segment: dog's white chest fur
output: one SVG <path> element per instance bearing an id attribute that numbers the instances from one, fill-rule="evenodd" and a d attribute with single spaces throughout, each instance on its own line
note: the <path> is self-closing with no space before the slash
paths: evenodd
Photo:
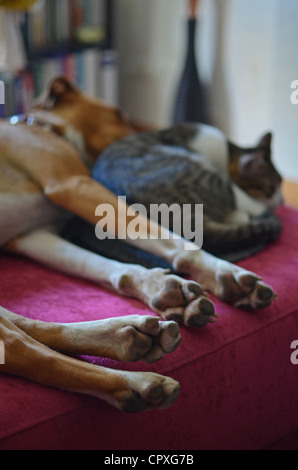
<path id="1" fill-rule="evenodd" d="M 21 235 L 39 227 L 50 224 L 55 223 L 59 220 L 61 211 L 46 199 L 42 194 L 38 193 L 15 195 L 14 194 L 0 193 L 0 247 L 4 245 L 17 236 Z"/>

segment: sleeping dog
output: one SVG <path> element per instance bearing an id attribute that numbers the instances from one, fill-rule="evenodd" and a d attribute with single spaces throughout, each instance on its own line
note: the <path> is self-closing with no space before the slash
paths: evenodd
<path id="1" fill-rule="evenodd" d="M 191 282 L 160 268 L 150 270 L 138 265 L 125 264 L 97 255 L 72 244 L 58 236 L 61 226 L 72 213 L 95 225 L 99 223 L 94 210 L 100 204 L 109 204 L 118 216 L 119 201 L 115 195 L 90 177 L 90 168 L 97 157 L 111 142 L 135 132 L 119 110 L 83 94 L 64 77 L 53 80 L 31 113 L 17 122 L 2 120 L 0 126 L 0 243 L 3 250 L 31 258 L 47 266 L 110 288 L 123 295 L 136 298 L 144 302 L 159 316 L 133 316 L 75 324 L 56 324 L 29 320 L 0 307 L 0 339 L 5 347 L 5 364 L 0 366 L 1 372 L 20 376 L 50 386 L 95 396 L 122 410 L 133 412 L 171 406 L 179 395 L 180 386 L 176 381 L 158 374 L 116 371 L 96 366 L 70 357 L 74 354 L 99 355 L 122 361 L 138 361 L 153 362 L 176 349 L 180 341 L 179 323 L 188 326 L 203 326 L 217 317 L 206 290 L 235 306 L 245 305 L 251 308 L 261 308 L 270 304 L 276 297 L 272 289 L 263 282 L 259 276 L 211 255 L 193 245 L 191 250 L 185 250 L 185 240 L 171 236 L 168 230 L 143 217 L 140 222 L 140 238 L 128 242 L 167 261 L 176 271 L 186 273 Z M 118 224 L 108 226 L 117 238 Z M 153 239 L 149 237 L 152 230 L 159 235 Z M 132 216 L 127 213 L 126 228 Z M 126 213 L 127 207 L 123 206 L 120 211 Z"/>

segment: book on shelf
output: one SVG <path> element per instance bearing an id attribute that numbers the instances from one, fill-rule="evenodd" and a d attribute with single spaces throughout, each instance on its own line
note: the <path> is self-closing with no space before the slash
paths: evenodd
<path id="1" fill-rule="evenodd" d="M 68 46 L 72 44 L 105 44 L 109 34 L 107 0 L 39 0 L 31 10 L 25 14 L 23 25 L 23 34 L 27 50 L 31 55 L 39 54 L 58 46 L 56 45 Z"/>
<path id="2" fill-rule="evenodd" d="M 7 117 L 13 114 L 20 114 L 28 112 L 34 104 L 34 100 L 45 88 L 53 78 L 63 75 L 67 77 L 73 82 L 84 92 L 116 105 L 118 101 L 117 64 L 117 54 L 110 46 L 111 30 L 111 18 L 112 0 L 39 0 L 29 11 L 22 16 L 22 33 L 27 54 L 28 64 L 25 71 L 0 73 L 0 81 L 3 81 L 5 88 L 5 105 L 0 105 L 0 117 Z"/>
<path id="3" fill-rule="evenodd" d="M 5 107 L 1 106 L 0 113 L 0 117 L 6 117 L 16 114 L 21 114 L 30 111 L 34 103 L 34 98 L 41 94 L 52 79 L 62 75 L 68 78 L 82 90 L 83 92 L 101 99 L 112 105 L 117 105 L 118 101 L 118 63 L 116 50 L 101 50 L 97 48 L 89 48 L 68 54 L 61 54 L 55 57 L 51 57 L 31 63 L 28 70 L 17 73 L 0 73 L 0 81 L 4 82 L 5 92 Z"/>

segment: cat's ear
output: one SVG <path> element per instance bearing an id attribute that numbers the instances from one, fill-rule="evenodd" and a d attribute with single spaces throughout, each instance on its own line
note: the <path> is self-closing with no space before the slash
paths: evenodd
<path id="1" fill-rule="evenodd" d="M 257 147 L 265 148 L 266 149 L 270 150 L 272 141 L 272 134 L 273 133 L 269 132 L 262 136 L 258 143 Z"/>

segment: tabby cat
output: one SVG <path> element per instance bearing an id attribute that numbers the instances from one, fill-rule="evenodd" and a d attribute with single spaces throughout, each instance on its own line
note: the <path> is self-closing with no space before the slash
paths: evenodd
<path id="1" fill-rule="evenodd" d="M 102 152 L 93 170 L 93 177 L 116 194 L 127 197 L 127 204 L 142 203 L 150 214 L 150 204 L 203 204 L 203 249 L 230 261 L 238 260 L 260 250 L 269 243 L 277 239 L 281 230 L 281 223 L 273 210 L 282 202 L 281 191 L 281 177 L 275 169 L 271 160 L 271 134 L 267 134 L 252 148 L 241 148 L 227 140 L 223 133 L 215 128 L 204 124 L 186 123 L 164 130 L 132 134 L 115 142 Z M 94 230 L 82 222 L 83 226 L 73 225 L 66 235 L 71 236 L 73 241 L 102 254 L 126 261 L 149 265 L 136 256 L 136 250 L 118 241 L 99 242 L 94 246 Z"/>

